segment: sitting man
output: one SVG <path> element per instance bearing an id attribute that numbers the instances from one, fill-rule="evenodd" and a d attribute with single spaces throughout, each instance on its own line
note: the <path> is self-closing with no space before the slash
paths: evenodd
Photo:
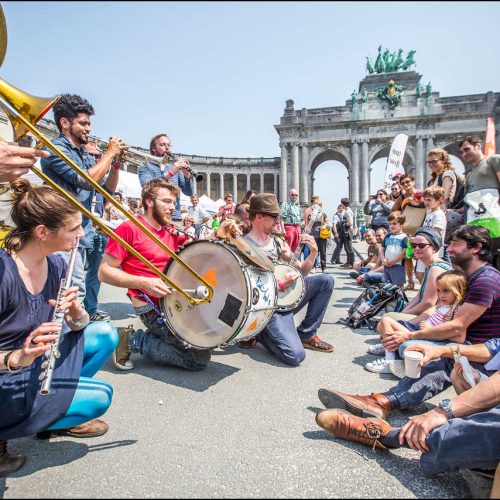
<path id="1" fill-rule="evenodd" d="M 316 416 L 316 421 L 321 427 L 339 438 L 368 445 L 382 449 L 395 448 L 406 445 L 421 452 L 420 463 L 423 470 L 430 474 L 449 472 L 463 468 L 477 468 L 489 470 L 496 468 L 500 460 L 500 390 L 500 338 L 490 340 L 483 344 L 466 345 L 460 347 L 460 354 L 475 362 L 486 363 L 485 369 L 491 378 L 483 376 L 476 378 L 476 385 L 472 388 L 465 379 L 460 363 L 456 363 L 451 373 L 451 379 L 458 396 L 451 400 L 447 399 L 440 402 L 438 407 L 411 419 L 401 428 L 394 428 L 381 418 L 363 418 L 339 409 L 324 410 Z M 421 366 L 434 359 L 444 359 L 449 362 L 454 355 L 452 346 L 440 346 L 420 344 L 408 347 L 409 350 L 417 350 L 424 353 L 424 358 L 420 362 Z"/>
<path id="2" fill-rule="evenodd" d="M 372 268 L 364 273 L 361 273 L 357 276 L 350 272 L 350 276 L 356 279 L 356 283 L 361 286 L 366 286 L 366 287 L 380 283 L 384 283 L 384 267 L 382 263 L 381 247 L 388 233 L 384 227 L 378 227 L 375 232 L 375 240 L 378 247 L 377 258 Z"/>
<path id="3" fill-rule="evenodd" d="M 128 295 L 136 312 L 147 328 L 147 333 L 142 330 L 119 329 L 120 338 L 114 356 L 115 367 L 121 370 L 130 370 L 135 367 L 129 357 L 132 352 L 145 355 L 157 362 L 192 370 L 201 370 L 208 364 L 211 355 L 209 350 L 185 346 L 169 331 L 158 313 L 159 299 L 172 291 L 167 284 L 144 264 L 110 237 L 107 244 L 104 256 L 99 269 L 99 279 L 103 282 L 119 287 L 128 288 Z M 176 251 L 186 240 L 186 236 L 169 230 L 165 226 L 172 225 L 171 218 L 180 188 L 162 179 L 154 179 L 144 184 L 142 191 L 142 201 L 146 214 L 138 217 L 139 221 L 172 250 Z M 130 221 L 126 221 L 116 228 L 115 233 L 132 246 L 159 270 L 163 270 L 170 256 Z"/>
<path id="4" fill-rule="evenodd" d="M 454 265 L 460 267 L 468 277 L 469 289 L 462 306 L 454 319 L 440 325 L 412 333 L 411 339 L 424 340 L 439 340 L 453 337 L 457 343 L 481 344 L 500 337 L 498 330 L 498 323 L 500 316 L 500 272 L 488 263 L 492 256 L 492 242 L 487 229 L 480 227 L 462 226 L 453 233 L 448 250 Z M 453 361 L 440 359 L 431 362 L 422 368 L 421 377 L 417 379 L 403 377 L 398 384 L 385 393 L 379 393 L 368 396 L 355 396 L 335 390 L 319 389 L 319 397 L 327 408 L 335 408 L 346 409 L 360 416 L 373 416 L 385 419 L 392 410 L 411 408 L 436 395 L 451 385 L 450 374 L 453 368 Z M 488 374 L 484 364 L 477 364 L 476 368 L 482 373 Z M 398 339 L 394 338 L 395 346 Z"/>
<path id="5" fill-rule="evenodd" d="M 307 276 L 313 266 L 318 251 L 314 238 L 306 234 L 301 234 L 301 240 L 310 250 L 309 256 L 302 262 L 295 262 L 298 271 L 286 275 L 284 280 L 277 283 L 281 291 L 292 285 L 298 277 L 300 271 L 305 277 L 305 294 L 301 301 L 294 310 L 286 312 L 275 312 L 267 326 L 255 339 L 265 347 L 278 358 L 288 364 L 298 366 L 305 357 L 304 348 L 325 352 L 333 352 L 333 346 L 320 339 L 317 335 L 317 331 L 321 324 L 334 287 L 334 280 L 332 276 L 327 274 L 318 274 Z M 263 250 L 273 262 L 280 260 L 287 262 L 291 261 L 292 255 L 290 248 L 286 242 L 273 236 L 276 222 L 280 215 L 281 211 L 275 195 L 265 193 L 256 195 L 251 198 L 248 212 L 252 227 L 246 238 L 252 243 Z M 297 328 L 294 322 L 294 314 L 307 305 L 307 315 Z"/>
<path id="6" fill-rule="evenodd" d="M 365 231 L 364 236 L 365 240 L 368 245 L 367 256 L 364 260 L 358 261 L 354 263 L 354 271 L 350 272 L 349 276 L 354 279 L 358 278 L 359 276 L 368 272 L 373 271 L 377 263 L 380 246 L 376 241 L 375 232 L 372 228 Z"/>

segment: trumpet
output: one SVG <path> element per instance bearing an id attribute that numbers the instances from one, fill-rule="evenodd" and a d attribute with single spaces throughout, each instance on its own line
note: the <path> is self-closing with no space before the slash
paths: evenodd
<path id="1" fill-rule="evenodd" d="M 196 182 L 200 182 L 204 180 L 204 175 L 195 171 L 188 165 L 188 166 L 183 167 L 184 169 L 188 171 Z M 175 162 L 179 159 L 179 157 L 171 153 L 167 153 L 165 156 Z"/>

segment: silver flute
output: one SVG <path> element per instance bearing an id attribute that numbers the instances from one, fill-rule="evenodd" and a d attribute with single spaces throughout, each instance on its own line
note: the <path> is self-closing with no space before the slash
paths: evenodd
<path id="1" fill-rule="evenodd" d="M 62 334 L 62 329 L 56 340 L 51 345 L 50 349 L 44 353 L 46 358 L 42 364 L 42 371 L 38 379 L 42 381 L 40 391 L 41 395 L 49 395 L 56 362 L 60 357 L 59 347 Z M 64 292 L 70 287 L 76 258 L 78 250 L 79 239 L 77 239 L 71 251 L 69 262 L 65 276 L 61 281 L 56 301 L 55 309 L 53 315 L 52 322 L 61 324 L 61 328 L 64 321 L 65 311 L 61 309 L 61 304 Z"/>

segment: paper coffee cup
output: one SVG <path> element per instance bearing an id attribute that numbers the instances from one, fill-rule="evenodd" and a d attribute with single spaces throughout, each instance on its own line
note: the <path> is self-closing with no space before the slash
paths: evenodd
<path id="1" fill-rule="evenodd" d="M 406 376 L 412 378 L 419 378 L 420 376 L 421 367 L 419 366 L 419 362 L 423 359 L 424 355 L 418 351 L 410 351 L 406 350 L 404 353 L 405 369 Z"/>

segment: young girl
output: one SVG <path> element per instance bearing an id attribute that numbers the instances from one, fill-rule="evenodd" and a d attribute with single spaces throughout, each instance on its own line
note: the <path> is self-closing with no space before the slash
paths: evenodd
<path id="1" fill-rule="evenodd" d="M 419 343 L 448 344 L 448 341 L 413 340 L 412 332 L 423 330 L 440 325 L 453 319 L 457 313 L 467 292 L 467 280 L 464 274 L 458 271 L 446 271 L 437 277 L 436 284 L 438 295 L 438 304 L 428 309 L 410 321 L 397 321 L 387 316 L 382 317 L 379 327 L 383 343 L 390 334 L 399 333 L 398 347 L 385 350 L 385 358 L 365 364 L 365 369 L 377 373 L 390 373 L 390 362 L 395 360 L 397 351 L 401 356 L 405 348 L 412 343 Z"/>
<path id="2" fill-rule="evenodd" d="M 188 234 L 191 239 L 196 239 L 196 232 L 194 226 L 194 218 L 188 215 L 184 218 L 183 223 L 183 230 Z"/>

